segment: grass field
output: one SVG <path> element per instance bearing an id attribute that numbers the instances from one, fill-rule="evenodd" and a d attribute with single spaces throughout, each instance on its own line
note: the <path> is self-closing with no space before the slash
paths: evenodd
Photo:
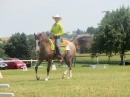
<path id="1" fill-rule="evenodd" d="M 81 65 L 76 65 L 76 67 L 73 67 L 73 75 L 72 79 L 67 79 L 68 73 L 67 74 L 65 79 L 61 79 L 62 73 L 67 69 L 65 68 L 58 68 L 57 66 L 57 70 L 53 71 L 51 70 L 50 74 L 50 78 L 48 81 L 44 81 L 44 79 L 46 76 L 46 68 L 39 68 L 39 70 L 38 71 L 41 78 L 38 82 L 35 78 L 35 75 L 34 68 L 29 68 L 28 71 L 16 70 L 8 70 L 10 69 L 5 70 L 1 70 L 1 72 L 3 76 L 4 77 L 0 79 L 0 83 L 10 84 L 11 87 L 9 88 L 2 88 L 1 87 L 0 92 L 13 92 L 15 96 L 16 97 L 130 97 L 130 66 L 109 66 L 105 69 L 101 68 L 103 67 L 92 69 L 94 68 L 86 67 L 81 67 Z"/>

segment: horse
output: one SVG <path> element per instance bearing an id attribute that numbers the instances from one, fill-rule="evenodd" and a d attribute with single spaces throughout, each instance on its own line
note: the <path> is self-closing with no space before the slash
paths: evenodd
<path id="1" fill-rule="evenodd" d="M 43 61 L 43 60 L 47 61 L 48 65 L 47 66 L 47 75 L 45 79 L 46 82 L 49 78 L 50 67 L 52 63 L 53 57 L 55 53 L 55 51 L 51 49 L 51 45 L 49 39 L 49 37 L 42 33 L 36 34 L 34 33 L 36 44 L 36 50 L 38 53 L 38 61 L 35 67 L 36 79 L 39 80 L 40 78 L 38 75 L 37 70 L 38 72 L 38 67 Z M 62 76 L 62 79 L 64 79 L 66 74 L 68 71 L 69 69 L 69 77 L 68 77 L 69 79 L 72 78 L 72 60 L 76 53 L 78 48 L 77 43 L 80 41 L 76 41 L 70 42 L 72 41 L 67 41 L 69 45 L 70 49 L 71 50 L 66 51 L 66 50 L 62 52 L 62 56 L 64 60 L 68 67 L 64 72 Z"/>

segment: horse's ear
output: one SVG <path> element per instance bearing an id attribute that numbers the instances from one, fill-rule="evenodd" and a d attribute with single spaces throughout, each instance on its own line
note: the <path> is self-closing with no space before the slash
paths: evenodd
<path id="1" fill-rule="evenodd" d="M 34 33 L 35 38 L 36 36 L 38 35 Z"/>

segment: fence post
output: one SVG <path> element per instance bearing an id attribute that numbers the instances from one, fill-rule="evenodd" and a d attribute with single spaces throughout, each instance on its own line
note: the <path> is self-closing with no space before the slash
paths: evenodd
<path id="1" fill-rule="evenodd" d="M 32 58 L 31 60 L 31 68 L 32 66 Z"/>
<path id="2" fill-rule="evenodd" d="M 72 61 L 74 65 L 75 68 L 76 62 L 76 57 L 74 57 L 73 56 Z"/>

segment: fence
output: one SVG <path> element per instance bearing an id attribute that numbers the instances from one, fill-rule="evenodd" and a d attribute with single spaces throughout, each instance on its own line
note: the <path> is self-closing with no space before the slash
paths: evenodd
<path id="1" fill-rule="evenodd" d="M 115 55 L 111 56 L 113 57 L 109 57 L 105 55 L 100 55 L 92 59 L 90 55 L 80 56 L 75 56 L 73 59 L 73 61 L 74 67 L 76 63 L 80 63 L 91 64 L 99 64 L 97 63 L 102 64 L 118 64 L 119 65 L 121 61 L 120 56 L 119 54 Z M 33 60 L 31 59 L 29 60 L 10 60 L 0 61 L 1 62 L 13 62 L 17 61 L 30 62 L 29 64 L 27 62 L 27 65 L 31 65 L 29 66 L 32 67 L 33 63 L 33 62 L 37 62 L 37 60 Z M 125 54 L 124 58 L 126 62 L 127 61 L 130 61 L 130 54 Z M 56 61 L 58 60 L 54 60 L 52 61 Z"/>
<path id="2" fill-rule="evenodd" d="M 92 59 L 91 55 L 86 55 L 88 54 L 84 55 L 79 55 L 75 56 L 74 61 L 75 63 L 79 63 L 94 64 L 118 64 L 119 65 L 121 61 L 121 59 L 120 54 L 114 55 L 113 55 L 110 57 L 106 55 L 100 55 L 93 58 Z M 130 58 L 130 54 L 125 54 L 124 57 L 124 62 L 126 63 L 127 62 L 128 63 L 129 61 L 129 64 L 125 64 L 128 65 L 130 65 Z"/>

